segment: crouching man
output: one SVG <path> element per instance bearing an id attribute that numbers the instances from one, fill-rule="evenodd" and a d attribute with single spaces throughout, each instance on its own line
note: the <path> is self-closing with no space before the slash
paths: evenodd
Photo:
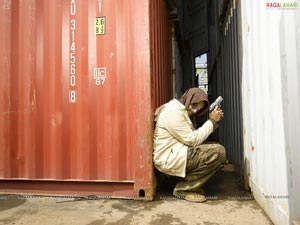
<path id="1" fill-rule="evenodd" d="M 200 128 L 196 129 L 193 126 L 190 117 L 195 116 L 202 115 L 208 112 L 209 104 L 207 94 L 199 88 L 189 88 L 183 95 L 180 100 L 174 99 L 163 105 L 156 110 L 155 115 L 154 147 L 153 158 L 155 167 L 161 172 L 168 175 L 180 177 L 177 182 L 173 192 L 174 196 L 193 202 L 202 202 L 206 200 L 202 187 L 215 172 L 220 169 L 221 165 L 226 159 L 226 155 L 224 147 L 219 144 L 202 144 L 214 130 L 218 127 L 218 122 L 225 116 L 221 108 L 217 107 L 209 114 L 209 118 Z"/>

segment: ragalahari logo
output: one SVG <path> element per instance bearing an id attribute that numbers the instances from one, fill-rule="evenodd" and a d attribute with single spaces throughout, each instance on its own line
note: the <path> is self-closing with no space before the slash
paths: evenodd
<path id="1" fill-rule="evenodd" d="M 288 10 L 293 9 L 297 9 L 298 5 L 299 5 L 298 2 L 266 2 L 266 8 L 269 9 L 276 9 L 280 10 L 281 9 L 283 10 L 290 9 Z"/>

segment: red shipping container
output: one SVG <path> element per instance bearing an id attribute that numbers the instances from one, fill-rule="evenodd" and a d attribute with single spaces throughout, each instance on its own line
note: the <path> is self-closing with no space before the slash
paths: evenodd
<path id="1" fill-rule="evenodd" d="M 155 0 L 0 0 L 0 180 L 0 192 L 15 193 L 86 195 L 92 194 L 101 196 L 124 197 L 151 200 L 155 192 L 152 158 L 153 113 L 156 107 L 171 98 L 171 29 L 165 1 Z"/>

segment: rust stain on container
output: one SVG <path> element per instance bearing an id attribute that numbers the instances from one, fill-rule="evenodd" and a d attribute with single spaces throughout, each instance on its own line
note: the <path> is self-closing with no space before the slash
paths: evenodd
<path id="1" fill-rule="evenodd" d="M 153 112 L 156 107 L 169 99 L 171 91 L 171 53 L 170 28 L 165 1 L 134 0 L 130 1 L 120 0 L 107 1 L 91 0 L 22 0 L 0 1 L 0 54 L 0 192 L 26 192 L 64 194 L 93 194 L 152 199 L 155 192 L 152 162 L 152 152 Z M 71 189 L 63 192 L 65 186 Z"/>

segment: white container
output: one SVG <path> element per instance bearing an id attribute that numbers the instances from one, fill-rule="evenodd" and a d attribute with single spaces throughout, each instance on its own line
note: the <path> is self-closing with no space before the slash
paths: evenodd
<path id="1" fill-rule="evenodd" d="M 295 9 L 267 8 L 267 0 L 240 1 L 242 25 L 242 33 L 241 37 L 243 50 L 242 57 L 243 61 L 242 84 L 244 143 L 246 166 L 251 188 L 255 198 L 275 224 L 300 224 L 300 135 L 300 26 L 300 2 Z M 290 3 L 290 1 L 276 1 L 283 3 Z"/>

